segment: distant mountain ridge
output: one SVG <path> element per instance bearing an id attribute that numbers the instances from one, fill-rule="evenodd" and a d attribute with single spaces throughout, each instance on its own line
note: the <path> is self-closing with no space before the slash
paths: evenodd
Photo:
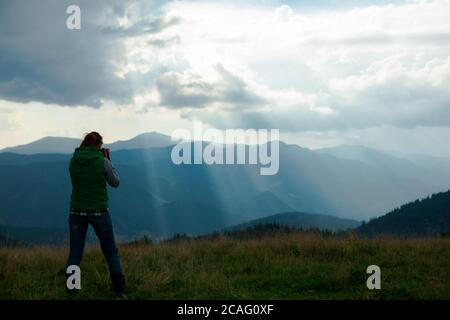
<path id="1" fill-rule="evenodd" d="M 173 141 L 172 142 L 171 137 L 157 132 L 150 132 L 148 133 L 143 133 L 138 135 L 133 138 L 126 140 L 120 140 L 110 144 L 105 144 L 104 147 L 109 148 L 113 151 L 122 150 L 139 149 L 143 149 L 159 147 L 165 147 L 173 145 L 177 143 L 177 140 Z"/>
<path id="2" fill-rule="evenodd" d="M 73 153 L 74 149 L 80 145 L 82 139 L 62 137 L 45 137 L 27 144 L 1 149 L 0 153 L 13 153 L 25 155 L 38 154 L 69 154 Z M 143 149 L 155 147 L 164 147 L 176 144 L 176 141 L 172 141 L 171 137 L 157 132 L 150 132 L 138 135 L 128 140 L 120 140 L 109 144 L 105 144 L 104 147 L 109 148 L 113 151 L 132 149 Z"/>
<path id="3" fill-rule="evenodd" d="M 384 152 L 360 145 L 337 145 L 339 146 L 317 149 L 314 151 L 318 153 L 331 155 L 343 159 L 359 161 L 367 163 L 380 165 L 385 164 L 391 165 L 393 161 L 400 164 L 404 163 L 405 159 L 390 155 Z"/>
<path id="4" fill-rule="evenodd" d="M 81 140 L 76 138 L 56 137 L 45 137 L 27 144 L 10 147 L 5 148 L 0 150 L 0 153 L 13 153 L 26 155 L 47 153 L 51 154 L 60 153 L 72 153 L 75 148 L 80 144 Z"/>

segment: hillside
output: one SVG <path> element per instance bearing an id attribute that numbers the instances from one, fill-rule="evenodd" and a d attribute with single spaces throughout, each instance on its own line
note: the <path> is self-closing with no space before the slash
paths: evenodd
<path id="1" fill-rule="evenodd" d="M 314 228 L 314 229 L 334 231 L 344 230 L 356 228 L 361 224 L 358 221 L 349 219 L 344 219 L 336 217 L 318 214 L 314 214 L 299 212 L 287 212 L 249 221 L 245 223 L 230 227 L 226 230 L 243 230 L 254 226 L 270 224 L 293 227 L 304 230 Z"/>
<path id="2" fill-rule="evenodd" d="M 390 212 L 385 215 L 369 221 L 358 228 L 357 231 L 362 234 L 371 236 L 375 235 L 386 234 L 409 237 L 422 236 L 436 236 L 450 231 L 450 190 L 448 191 L 435 194 L 429 197 L 406 204 Z"/>

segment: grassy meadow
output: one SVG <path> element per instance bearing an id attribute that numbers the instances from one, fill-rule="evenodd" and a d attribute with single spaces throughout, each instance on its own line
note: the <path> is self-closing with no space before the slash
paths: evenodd
<path id="1" fill-rule="evenodd" d="M 220 236 L 209 239 L 183 239 L 152 244 L 144 241 L 119 246 L 128 287 L 128 296 L 132 299 L 450 299 L 450 239 L 397 240 L 393 239 L 359 239 L 353 236 L 342 237 L 326 236 L 315 233 L 294 232 L 283 234 L 274 234 L 254 239 L 238 239 L 228 236 Z M 0 299 L 113 299 L 105 260 L 97 246 L 87 248 L 82 264 L 82 290 L 74 296 L 66 295 L 64 285 L 64 266 L 68 251 L 66 247 L 37 246 L 32 247 L 0 248 Z M 366 286 L 366 267 L 372 264 L 380 265 L 382 273 L 382 289 L 370 291 Z"/>

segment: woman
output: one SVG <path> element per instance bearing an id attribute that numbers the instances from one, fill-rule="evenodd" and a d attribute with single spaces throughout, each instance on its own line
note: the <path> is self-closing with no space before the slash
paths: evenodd
<path id="1" fill-rule="evenodd" d="M 67 263 L 67 267 L 73 265 L 79 266 L 82 258 L 88 226 L 92 225 L 101 245 L 102 251 L 107 261 L 114 291 L 120 297 L 125 297 L 124 289 L 125 285 L 118 250 L 115 243 L 112 224 L 108 209 L 108 196 L 106 183 L 115 188 L 119 186 L 119 177 L 111 162 L 109 149 L 101 149 L 103 142 L 101 135 L 95 131 L 85 135 L 80 147 L 76 148 L 70 163 L 70 172 L 72 187 L 69 221 L 70 233 L 70 252 Z"/>

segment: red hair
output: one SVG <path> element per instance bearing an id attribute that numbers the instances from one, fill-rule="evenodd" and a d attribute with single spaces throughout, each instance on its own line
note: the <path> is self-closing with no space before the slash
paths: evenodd
<path id="1" fill-rule="evenodd" d="M 97 132 L 91 132 L 87 134 L 86 134 L 83 140 L 80 145 L 80 147 L 89 147 L 98 146 L 102 144 L 103 144 L 102 136 Z"/>

